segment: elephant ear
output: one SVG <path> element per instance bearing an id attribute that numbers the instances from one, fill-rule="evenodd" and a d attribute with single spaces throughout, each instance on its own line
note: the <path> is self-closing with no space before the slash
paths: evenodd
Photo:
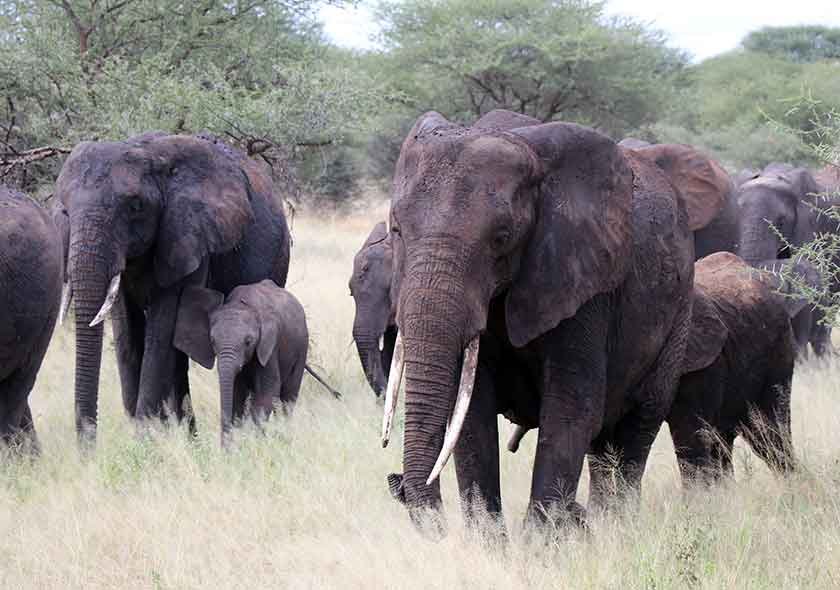
<path id="1" fill-rule="evenodd" d="M 655 162 L 665 173 L 671 182 L 679 191 L 684 200 L 689 218 L 689 229 L 694 231 L 705 227 L 719 214 L 733 190 L 732 183 L 728 174 L 719 164 L 701 152 L 690 146 L 679 144 L 659 144 L 634 149 L 639 154 Z"/>
<path id="2" fill-rule="evenodd" d="M 538 119 L 518 113 L 501 109 L 497 109 L 491 111 L 484 115 L 475 122 L 473 126 L 475 128 L 481 129 L 507 131 L 523 127 L 539 125 L 543 123 Z"/>
<path id="3" fill-rule="evenodd" d="M 790 167 L 788 171 L 780 174 L 781 178 L 790 184 L 793 192 L 799 200 L 796 205 L 797 217 L 796 225 L 793 234 L 793 244 L 799 246 L 812 240 L 821 223 L 830 220 L 828 216 L 817 212 L 813 208 L 826 209 L 826 203 L 822 196 L 823 190 L 809 170 L 803 167 Z M 829 221 L 828 226 L 832 225 Z M 833 225 L 836 227 L 836 221 Z"/>
<path id="4" fill-rule="evenodd" d="M 387 238 L 388 234 L 387 228 L 385 222 L 379 222 L 374 227 L 367 238 L 362 247 L 362 251 L 371 246 L 381 243 Z"/>
<path id="5" fill-rule="evenodd" d="M 684 357 L 683 374 L 701 370 L 712 364 L 720 355 L 729 333 L 727 328 L 711 299 L 702 287 L 696 286 L 694 290 L 691 327 Z"/>
<path id="6" fill-rule="evenodd" d="M 173 345 L 202 366 L 208 369 L 212 369 L 214 364 L 215 356 L 210 337 L 210 314 L 224 303 L 224 295 L 220 292 L 202 287 L 188 286 L 183 289 L 179 302 Z"/>
<path id="7" fill-rule="evenodd" d="M 165 203 L 159 226 L 155 262 L 155 272 L 158 283 L 164 287 L 170 286 L 195 271 L 208 254 L 228 252 L 242 239 L 245 230 L 254 219 L 250 199 L 251 184 L 249 177 L 232 148 L 223 149 L 207 141 L 187 136 L 152 137 L 145 147 L 156 156 L 156 164 L 161 170 Z"/>
<path id="8" fill-rule="evenodd" d="M 597 294 L 614 290 L 624 279 L 632 260 L 632 223 L 630 214 L 633 189 L 633 174 L 620 149 L 611 139 L 588 128 L 566 123 L 549 123 L 511 131 L 529 145 L 538 158 L 536 214 L 533 233 L 523 253 L 518 274 L 511 287 L 506 302 L 506 318 L 511 342 L 518 348 L 556 326 L 561 321 L 574 315 L 580 306 Z"/>
<path id="9" fill-rule="evenodd" d="M 257 358 L 261 366 L 266 367 L 274 355 L 279 343 L 281 335 L 281 310 L 277 308 L 283 303 L 278 303 L 278 293 L 282 293 L 276 283 L 268 278 L 258 284 L 238 289 L 233 292 L 231 296 L 240 297 L 250 308 L 254 310 L 259 320 L 260 334 L 256 349 Z"/>

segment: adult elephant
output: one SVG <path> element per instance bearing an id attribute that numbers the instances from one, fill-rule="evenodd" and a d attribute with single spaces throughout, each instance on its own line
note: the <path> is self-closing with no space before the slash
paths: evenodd
<path id="1" fill-rule="evenodd" d="M 385 222 L 380 222 L 373 229 L 354 259 L 353 272 L 349 282 L 349 288 L 355 304 L 355 314 L 352 334 L 367 381 L 379 400 L 384 393 L 386 386 L 396 338 L 396 329 L 390 296 L 390 290 L 392 271 L 392 250 Z"/>
<path id="2" fill-rule="evenodd" d="M 38 444 L 28 398 L 48 347 L 60 307 L 63 259 L 61 234 L 49 214 L 25 195 L 0 186 L 0 412 L 0 441 L 8 444 L 19 440 L 31 451 L 37 451 Z"/>
<path id="3" fill-rule="evenodd" d="M 659 168 L 591 129 L 568 123 L 544 123 L 503 111 L 493 111 L 469 128 L 455 126 L 434 111 L 419 118 L 403 144 L 394 177 L 390 222 L 394 269 L 391 292 L 399 331 L 386 397 L 383 442 L 387 444 L 399 381 L 405 373 L 404 474 L 388 476 L 392 492 L 408 505 L 411 518 L 418 523 L 426 509 L 440 509 L 439 473 L 454 450 L 458 483 L 468 514 L 475 507 L 494 515 L 501 514 L 497 414 L 501 412 L 520 424 L 541 428 L 533 472 L 529 513 L 539 521 L 583 513 L 574 498 L 585 453 L 606 457 L 609 448 L 620 452 L 622 475 L 638 488 L 650 447 L 670 407 L 689 330 L 694 251 L 686 210 Z M 596 488 L 602 474 L 595 470 Z"/>
<path id="4" fill-rule="evenodd" d="M 649 144 L 633 138 L 621 140 L 620 145 L 634 150 L 641 155 L 653 161 L 666 173 L 683 197 L 691 219 L 690 228 L 694 233 L 696 261 L 714 252 L 736 252 L 738 239 L 738 206 L 732 179 L 720 164 L 693 146 L 682 144 Z"/>
<path id="5" fill-rule="evenodd" d="M 811 241 L 820 233 L 838 234 L 838 222 L 821 212 L 838 202 L 836 195 L 827 199 L 821 197 L 824 190 L 807 168 L 775 163 L 769 165 L 752 178 L 745 180 L 738 189 L 737 197 L 740 210 L 739 221 L 739 243 L 737 254 L 752 266 L 774 259 L 785 259 L 791 256 L 790 246 L 799 247 Z M 822 356 L 830 350 L 830 328 L 822 324 L 820 311 L 807 306 L 792 321 L 797 347 L 800 353 L 806 354 L 809 342 L 817 356 Z M 833 293 L 840 289 L 840 281 L 835 281 L 829 288 Z M 835 263 L 840 263 L 839 254 Z"/>
<path id="6" fill-rule="evenodd" d="M 281 198 L 274 192 L 268 175 L 254 160 L 211 137 L 149 133 L 119 142 L 87 142 L 76 146 L 65 163 L 57 182 L 56 193 L 69 217 L 69 287 L 75 300 L 76 354 L 75 404 L 77 431 L 82 441 L 95 439 L 104 318 L 114 306 L 112 318 L 124 406 L 130 416 L 140 418 L 165 415 L 167 409 L 183 419 L 188 392 L 187 357 L 172 346 L 179 295 L 186 284 L 208 286 L 227 295 L 235 287 L 269 278 L 284 286 L 289 264 L 289 235 Z"/>

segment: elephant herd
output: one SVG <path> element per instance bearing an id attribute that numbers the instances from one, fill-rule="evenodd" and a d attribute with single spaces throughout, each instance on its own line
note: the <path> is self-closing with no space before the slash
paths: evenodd
<path id="1" fill-rule="evenodd" d="M 830 332 L 813 306 L 796 297 L 784 276 L 794 276 L 809 286 L 823 287 L 817 269 L 791 256 L 791 250 L 838 228 L 821 212 L 835 203 L 821 195 L 840 188 L 838 178 L 779 163 L 731 178 L 721 165 L 691 146 L 648 143 L 630 139 L 617 143 L 590 129 L 567 123 L 545 123 L 507 111 L 492 111 L 467 128 L 432 112 L 420 117 L 404 141 L 394 175 L 389 221 L 375 226 L 356 257 L 349 286 L 356 305 L 353 334 L 366 378 L 378 398 L 384 396 L 383 445 L 388 443 L 400 385 L 405 379 L 404 472 L 387 477 L 391 491 L 417 522 L 426 514 L 440 515 L 441 495 L 437 477 L 453 453 L 464 511 L 501 516 L 497 414 L 517 425 L 507 447 L 514 453 L 527 430 L 539 429 L 528 514 L 535 521 L 582 516 L 585 510 L 574 499 L 585 455 L 590 455 L 590 505 L 601 505 L 613 491 L 616 467 L 624 490 L 638 489 L 650 449 L 663 421 L 669 424 L 684 480 L 713 480 L 730 471 L 734 437 L 741 434 L 772 469 L 783 473 L 795 467 L 790 430 L 790 389 L 796 355 L 829 353 Z"/>
<path id="2" fill-rule="evenodd" d="M 515 452 L 528 430 L 538 429 L 528 517 L 538 523 L 585 516 L 574 498 L 586 455 L 590 456 L 591 505 L 603 504 L 616 492 L 614 467 L 627 489 L 639 488 L 651 446 L 664 421 L 669 424 L 684 479 L 714 479 L 731 469 L 732 443 L 741 434 L 771 468 L 783 473 L 795 467 L 790 434 L 790 388 L 796 354 L 828 354 L 831 334 L 813 307 L 785 292 L 789 285 L 765 270 L 785 267 L 807 283 L 821 286 L 819 272 L 791 256 L 791 249 L 832 228 L 816 195 L 834 186 L 803 168 L 775 164 L 731 178 L 720 164 L 690 146 L 613 140 L 591 129 L 568 123 L 546 123 L 508 111 L 491 111 L 470 126 L 455 125 L 433 111 L 419 118 L 403 143 L 394 174 L 389 220 L 376 225 L 355 258 L 349 287 L 357 308 L 352 333 L 367 381 L 384 404 L 382 443 L 387 446 L 404 380 L 404 472 L 387 476 L 390 490 L 418 524 L 441 512 L 440 472 L 453 454 L 464 511 L 501 517 L 498 414 L 517 425 L 507 449 Z M 124 407 L 130 417 L 186 420 L 193 431 L 188 374 L 189 358 L 210 369 L 218 358 L 222 444 L 248 409 L 258 425 L 277 407 L 292 408 L 307 364 L 308 335 L 303 307 L 284 287 L 290 261 L 290 240 L 282 200 L 257 162 L 208 134 L 189 136 L 147 133 L 121 142 L 82 142 L 69 155 L 56 182 L 54 203 L 47 211 L 17 192 L 0 189 L 0 434 L 4 441 L 38 449 L 28 398 L 56 323 L 73 306 L 76 338 L 75 417 L 80 444 L 95 443 L 104 318 L 111 318 Z"/>

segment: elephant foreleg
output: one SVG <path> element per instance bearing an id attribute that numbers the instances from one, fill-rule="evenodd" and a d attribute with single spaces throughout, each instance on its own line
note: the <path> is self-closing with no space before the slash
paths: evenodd
<path id="1" fill-rule="evenodd" d="M 484 513 L 502 524 L 502 513 L 499 466 L 499 439 L 495 393 L 492 372 L 485 365 L 479 364 L 473 396 L 462 431 L 454 451 L 456 471 L 463 512 L 468 523 L 473 523 Z"/>
<path id="2" fill-rule="evenodd" d="M 145 318 L 141 308 L 128 301 L 125 291 L 117 299 L 112 317 L 112 322 L 116 355 L 120 378 L 124 408 L 129 417 L 134 417 L 136 413 L 144 348 Z"/>
<path id="3" fill-rule="evenodd" d="M 177 310 L 178 292 L 174 287 L 161 292 L 147 310 L 145 338 L 140 377 L 140 383 L 135 416 L 139 418 L 149 418 L 161 415 L 164 400 L 168 399 L 176 383 L 176 369 L 178 352 L 172 344 Z"/>
<path id="4" fill-rule="evenodd" d="M 650 372 L 640 385 L 636 398 L 642 401 L 616 424 L 612 439 L 619 463 L 619 470 L 622 480 L 622 491 L 634 490 L 638 494 L 641 490 L 641 483 L 649 453 L 656 437 L 671 408 L 678 385 L 690 328 L 690 309 L 685 309 L 676 317 L 671 331 Z"/>
<path id="5" fill-rule="evenodd" d="M 585 455 L 600 430 L 603 421 L 606 392 L 607 357 L 607 333 L 610 314 L 602 296 L 584 305 L 576 316 L 567 320 L 545 338 L 541 346 L 543 358 L 542 377 L 542 397 L 540 407 L 538 440 L 533 472 L 529 516 L 539 521 L 567 519 L 570 515 L 576 522 L 582 522 L 585 510 L 574 500 Z"/>

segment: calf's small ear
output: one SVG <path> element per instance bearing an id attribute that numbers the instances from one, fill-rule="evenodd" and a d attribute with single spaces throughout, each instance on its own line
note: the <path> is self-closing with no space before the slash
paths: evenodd
<path id="1" fill-rule="evenodd" d="M 215 352 L 212 347 L 210 336 L 210 314 L 224 302 L 224 295 L 217 291 L 201 287 L 189 286 L 183 290 L 179 303 L 173 343 L 176 348 L 207 369 L 212 369 L 215 361 Z"/>
<path id="2" fill-rule="evenodd" d="M 257 346 L 257 355 L 260 365 L 264 367 L 267 366 L 275 352 L 279 339 L 279 326 L 276 320 L 263 314 L 260 323 L 260 335 L 259 342 Z"/>

